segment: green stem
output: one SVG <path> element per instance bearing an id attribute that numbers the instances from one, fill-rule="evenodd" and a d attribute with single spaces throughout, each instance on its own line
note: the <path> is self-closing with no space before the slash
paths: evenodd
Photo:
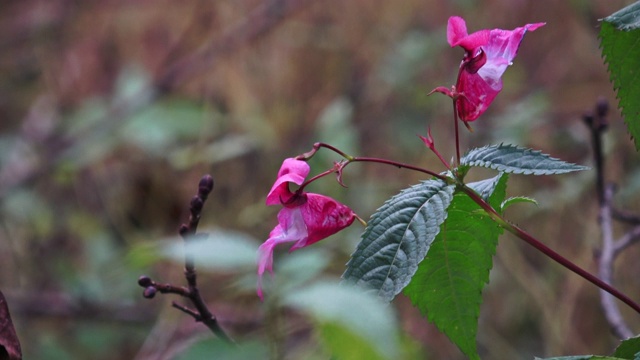
<path id="1" fill-rule="evenodd" d="M 471 199 L 484 209 L 493 220 L 497 222 L 500 226 L 535 248 L 561 265 L 575 273 L 618 299 L 640 314 L 640 305 L 632 300 L 627 296 L 612 286 L 606 283 L 548 247 L 532 236 L 517 226 L 512 224 L 502 217 L 498 212 L 473 190 L 464 184 L 459 184 L 460 189 L 466 193 Z"/>

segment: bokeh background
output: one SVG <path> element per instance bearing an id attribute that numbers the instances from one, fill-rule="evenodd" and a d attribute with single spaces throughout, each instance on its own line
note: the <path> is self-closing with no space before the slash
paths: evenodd
<path id="1" fill-rule="evenodd" d="M 211 337 L 204 327 L 170 307 L 171 295 L 144 300 L 136 280 L 142 273 L 164 282 L 183 283 L 178 226 L 188 218 L 188 203 L 202 174 L 212 174 L 217 185 L 203 211 L 202 228 L 239 245 L 221 254 L 219 248 L 203 250 L 198 265 L 201 290 L 223 325 L 234 338 L 263 350 L 264 357 L 327 358 L 313 331 L 313 321 L 273 300 L 261 305 L 255 293 L 254 251 L 275 224 L 276 210 L 263 205 L 282 160 L 309 150 L 315 141 L 326 141 L 354 155 L 383 157 L 443 170 L 417 137 L 431 127 L 439 151 L 450 158 L 454 153 L 450 100 L 440 95 L 426 96 L 433 87 L 453 85 L 462 51 L 446 44 L 446 22 L 451 14 L 465 17 L 470 31 L 495 27 L 509 29 L 531 22 L 547 22 L 545 27 L 527 34 L 515 62 L 504 75 L 504 89 L 487 113 L 474 123 L 474 133 L 462 132 L 463 148 L 505 142 L 536 148 L 571 162 L 592 165 L 589 133 L 581 119 L 601 96 L 613 103 L 605 143 L 607 179 L 619 185 L 617 205 L 636 212 L 640 179 L 638 158 L 617 110 L 615 96 L 599 48 L 598 21 L 632 1 L 473 0 L 339 1 L 280 0 L 192 1 L 116 1 L 24 0 L 0 3 L 0 287 L 8 301 L 26 359 L 98 359 L 215 358 L 215 345 L 198 348 L 197 340 Z M 513 237 L 502 236 L 489 283 L 483 294 L 478 341 L 480 352 L 487 359 L 512 359 L 592 353 L 609 354 L 616 343 L 600 310 L 598 290 Z M 540 206 L 518 205 L 511 208 L 508 217 L 586 269 L 596 272 L 595 256 L 600 242 L 593 172 L 552 177 L 511 176 L 509 194 L 536 197 Z M 328 177 L 311 188 L 340 199 L 366 219 L 391 195 L 424 177 L 420 174 L 374 164 L 352 164 L 345 174 L 346 190 Z M 285 283 L 290 272 L 337 282 L 363 228 L 357 225 L 299 253 L 293 272 L 278 271 L 289 256 L 284 248 L 276 253 L 276 278 Z M 401 295 L 392 304 L 401 328 L 404 358 L 463 359 L 462 354 Z M 639 250 L 631 247 L 617 260 L 616 285 L 633 298 L 640 299 Z M 314 174 L 327 169 L 339 157 L 324 150 L 311 161 Z M 622 309 L 632 329 L 640 329 L 638 315 Z M 478 171 L 469 176 L 481 178 L 492 173 Z"/>

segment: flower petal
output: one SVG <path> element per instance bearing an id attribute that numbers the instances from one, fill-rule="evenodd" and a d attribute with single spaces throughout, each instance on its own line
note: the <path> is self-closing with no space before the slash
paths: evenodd
<path id="1" fill-rule="evenodd" d="M 473 74 L 466 71 L 462 71 L 459 76 L 457 88 L 463 96 L 458 97 L 456 103 L 459 118 L 467 122 L 476 120 L 480 115 L 484 113 L 502 88 L 502 81 L 499 77 L 496 79 L 490 77 L 485 79 L 481 76 L 480 72 Z"/>
<path id="2" fill-rule="evenodd" d="M 457 99 L 456 104 L 459 118 L 466 122 L 474 121 L 485 112 L 502 88 L 502 82 L 501 77 L 516 55 L 521 42 L 526 32 L 534 30 L 544 25 L 544 23 L 526 24 L 511 31 L 498 29 L 490 30 L 481 30 L 487 32 L 487 38 L 485 44 L 480 47 L 469 50 L 473 46 L 485 40 L 470 39 L 479 32 L 457 40 L 456 44 L 463 47 L 468 52 L 462 64 L 456 86 L 456 90 L 463 95 Z M 486 57 L 485 63 L 475 63 L 473 57 L 481 52 L 485 53 L 481 55 Z"/>
<path id="3" fill-rule="evenodd" d="M 291 251 L 310 245 L 334 234 L 352 224 L 356 217 L 354 212 L 347 206 L 329 197 L 323 195 L 311 193 L 307 193 L 307 202 L 300 207 L 309 236 L 295 243 L 290 250 Z"/>
<path id="4" fill-rule="evenodd" d="M 273 252 L 276 246 L 283 243 L 304 241 L 308 236 L 307 228 L 304 223 L 304 219 L 300 207 L 291 209 L 289 208 L 283 208 L 278 214 L 278 219 L 279 223 L 270 233 L 269 238 L 258 248 L 258 275 L 257 292 L 260 298 L 263 299 L 262 284 L 262 278 L 265 272 L 273 273 Z"/>
<path id="5" fill-rule="evenodd" d="M 524 36 L 527 31 L 532 31 L 546 24 L 543 23 L 537 23 L 535 24 L 528 24 L 523 27 L 518 27 L 512 31 L 497 29 L 491 30 L 490 39 L 483 49 L 486 54 L 488 59 L 486 64 L 479 71 L 483 78 L 499 78 L 514 59 Z"/>
<path id="6" fill-rule="evenodd" d="M 457 16 L 449 17 L 447 28 L 447 40 L 451 47 L 460 46 L 464 48 L 471 56 L 475 56 L 474 50 L 486 44 L 489 40 L 489 30 L 481 30 L 468 36 L 465 20 Z"/>
<path id="7" fill-rule="evenodd" d="M 300 185 L 304 182 L 306 177 L 310 171 L 309 165 L 304 161 L 291 158 L 284 159 L 284 161 L 278 173 L 278 176 L 275 182 L 267 196 L 266 203 L 268 205 L 277 205 L 281 204 L 281 201 L 287 201 L 292 194 L 287 184 L 290 182 Z"/>
<path id="8" fill-rule="evenodd" d="M 447 30 L 447 40 L 451 47 L 455 47 L 459 41 L 463 38 L 468 36 L 465 20 L 457 16 L 453 16 L 448 19 Z"/>

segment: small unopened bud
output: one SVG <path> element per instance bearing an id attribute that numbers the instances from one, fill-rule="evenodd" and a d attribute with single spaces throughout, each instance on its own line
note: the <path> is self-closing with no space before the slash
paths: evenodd
<path id="1" fill-rule="evenodd" d="M 151 286 L 148 287 L 147 286 L 143 292 L 143 295 L 144 297 L 149 299 L 154 298 L 157 292 L 157 290 L 155 287 Z"/>
<path id="2" fill-rule="evenodd" d="M 199 185 L 198 194 L 202 197 L 206 199 L 207 195 L 213 190 L 214 186 L 214 181 L 212 176 L 207 174 L 202 177 L 199 183 Z"/>
<path id="3" fill-rule="evenodd" d="M 147 287 L 151 286 L 153 282 L 152 281 L 148 276 L 144 275 L 141 275 L 138 280 L 138 284 L 142 287 Z"/>
<path id="4" fill-rule="evenodd" d="M 198 196 L 194 196 L 191 201 L 190 206 L 191 212 L 200 213 L 200 212 L 202 209 L 204 204 L 202 199 Z"/>

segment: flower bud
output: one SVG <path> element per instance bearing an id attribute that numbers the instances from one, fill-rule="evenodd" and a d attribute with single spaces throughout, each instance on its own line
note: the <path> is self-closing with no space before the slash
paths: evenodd
<path id="1" fill-rule="evenodd" d="M 199 184 L 199 188 L 198 193 L 201 197 L 206 198 L 209 193 L 213 190 L 214 186 L 214 181 L 212 176 L 207 174 L 207 175 L 203 176 L 200 181 Z"/>
<path id="2" fill-rule="evenodd" d="M 153 282 L 152 281 L 148 276 L 144 275 L 141 275 L 138 280 L 138 284 L 142 287 L 147 287 L 151 286 Z"/>
<path id="3" fill-rule="evenodd" d="M 148 287 L 147 286 L 143 292 L 143 296 L 148 299 L 154 298 L 157 292 L 157 290 L 155 287 L 151 286 Z"/>

